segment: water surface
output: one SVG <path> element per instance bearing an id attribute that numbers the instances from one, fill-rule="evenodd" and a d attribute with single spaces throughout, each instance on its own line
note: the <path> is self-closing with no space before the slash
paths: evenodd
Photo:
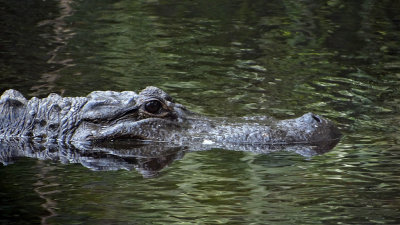
<path id="1" fill-rule="evenodd" d="M 84 96 L 95 90 L 140 90 L 149 85 L 158 86 L 193 111 L 213 117 L 220 116 L 232 118 L 245 116 L 268 115 L 281 119 L 299 116 L 309 111 L 323 115 L 336 122 L 344 135 L 339 144 L 328 153 L 311 157 L 305 157 L 289 151 L 281 151 L 269 154 L 259 154 L 221 149 L 187 153 L 179 156 L 153 178 L 145 178 L 136 170 L 94 171 L 79 164 L 21 157 L 12 164 L 0 167 L 0 223 L 9 224 L 152 224 L 400 224 L 400 145 L 399 117 L 400 93 L 400 1 L 344 1 L 340 0 L 320 1 L 201 1 L 162 0 L 114 1 L 47 0 L 26 2 L 0 1 L 0 92 L 10 88 L 18 89 L 27 97 L 44 97 L 53 92 L 66 96 Z"/>

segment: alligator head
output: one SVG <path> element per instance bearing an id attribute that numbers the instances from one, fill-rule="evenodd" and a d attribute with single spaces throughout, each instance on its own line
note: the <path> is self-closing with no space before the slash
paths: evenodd
<path id="1" fill-rule="evenodd" d="M 233 148 L 243 150 L 265 149 L 265 146 L 290 145 L 320 145 L 333 147 L 337 142 L 340 136 L 340 132 L 332 122 L 318 115 L 308 113 L 298 118 L 285 120 L 275 120 L 264 116 L 261 120 L 249 121 L 252 119 L 244 119 L 240 122 L 231 122 L 222 118 L 211 119 L 194 114 L 181 105 L 174 102 L 170 96 L 160 89 L 155 87 L 148 87 L 138 94 L 131 92 L 93 92 L 87 97 L 88 101 L 81 110 L 80 123 L 72 135 L 71 142 L 104 142 L 124 139 L 172 143 L 172 144 L 192 146 L 195 150 L 214 147 L 223 148 Z"/>
<path id="2" fill-rule="evenodd" d="M 110 141 L 123 139 L 138 140 L 164 141 L 165 135 L 159 130 L 164 127 L 171 129 L 174 127 L 181 127 L 186 116 L 190 112 L 183 106 L 173 102 L 172 98 L 159 88 L 153 87 L 148 87 L 138 94 L 130 91 L 121 92 L 105 91 L 96 91 L 91 93 L 87 96 L 88 100 L 81 110 L 81 114 L 80 123 L 74 132 L 71 141 L 79 142 Z"/>

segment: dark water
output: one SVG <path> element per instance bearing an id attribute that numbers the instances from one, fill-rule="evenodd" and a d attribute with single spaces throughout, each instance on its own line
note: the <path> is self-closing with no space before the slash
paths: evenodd
<path id="1" fill-rule="evenodd" d="M 148 85 L 158 86 L 172 95 L 176 100 L 194 111 L 210 116 L 236 117 L 241 116 L 270 115 L 279 118 L 295 117 L 309 111 L 324 115 L 337 123 L 344 135 L 340 143 L 330 152 L 309 158 L 288 152 L 278 152 L 266 155 L 218 149 L 208 151 L 188 153 L 162 170 L 158 177 L 147 179 L 135 171 L 93 171 L 78 164 L 64 164 L 56 161 L 22 158 L 13 164 L 0 167 L 0 224 L 281 224 L 400 224 L 400 106 L 400 2 L 396 0 L 331 1 L 183 1 L 165 0 L 113 1 L 34 0 L 28 1 L 10 1 L 0 0 L 0 92 L 13 87 L 28 97 L 43 97 L 53 92 L 66 96 L 84 96 L 94 90 L 139 90 Z"/>

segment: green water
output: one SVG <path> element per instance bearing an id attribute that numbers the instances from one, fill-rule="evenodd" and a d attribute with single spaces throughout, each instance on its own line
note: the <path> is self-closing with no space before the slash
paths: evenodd
<path id="1" fill-rule="evenodd" d="M 158 177 L 146 178 L 136 171 L 92 171 L 80 165 L 23 158 L 10 165 L 0 167 L 0 224 L 292 224 L 400 224 L 400 113 L 400 2 L 396 0 L 371 1 L 347 1 L 341 0 L 319 1 L 245 1 L 177 1 L 173 0 L 103 1 L 84 0 L 10 1 L 0 0 L 0 92 L 10 88 L 18 89 L 27 97 L 44 97 L 53 92 L 66 96 L 83 96 L 94 90 L 139 90 L 149 85 L 158 86 L 193 111 L 210 116 L 238 117 L 243 116 L 268 115 L 281 119 L 298 116 L 310 111 L 323 115 L 336 122 L 344 135 L 340 143 L 328 153 L 309 158 L 285 151 L 265 155 L 220 149 L 198 152 L 190 152 L 161 171 Z"/>

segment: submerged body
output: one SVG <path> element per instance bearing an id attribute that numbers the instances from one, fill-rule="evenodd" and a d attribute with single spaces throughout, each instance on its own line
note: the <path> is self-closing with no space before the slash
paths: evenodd
<path id="1" fill-rule="evenodd" d="M 265 119 L 257 121 L 243 119 L 239 122 L 230 122 L 225 119 L 215 119 L 203 117 L 190 112 L 183 106 L 174 102 L 170 96 L 160 89 L 153 87 L 148 87 L 138 94 L 130 91 L 123 92 L 103 91 L 92 92 L 86 97 L 64 97 L 54 94 L 42 99 L 33 98 L 28 101 L 17 90 L 7 90 L 0 98 L 0 139 L 27 137 L 40 142 L 56 142 L 69 143 L 77 146 L 87 143 L 104 143 L 122 139 L 170 143 L 181 146 L 190 146 L 194 151 L 212 147 L 256 151 L 271 145 L 317 145 L 332 148 L 332 143 L 336 144 L 341 134 L 332 122 L 320 116 L 310 113 L 294 119 L 283 120 Z"/>

